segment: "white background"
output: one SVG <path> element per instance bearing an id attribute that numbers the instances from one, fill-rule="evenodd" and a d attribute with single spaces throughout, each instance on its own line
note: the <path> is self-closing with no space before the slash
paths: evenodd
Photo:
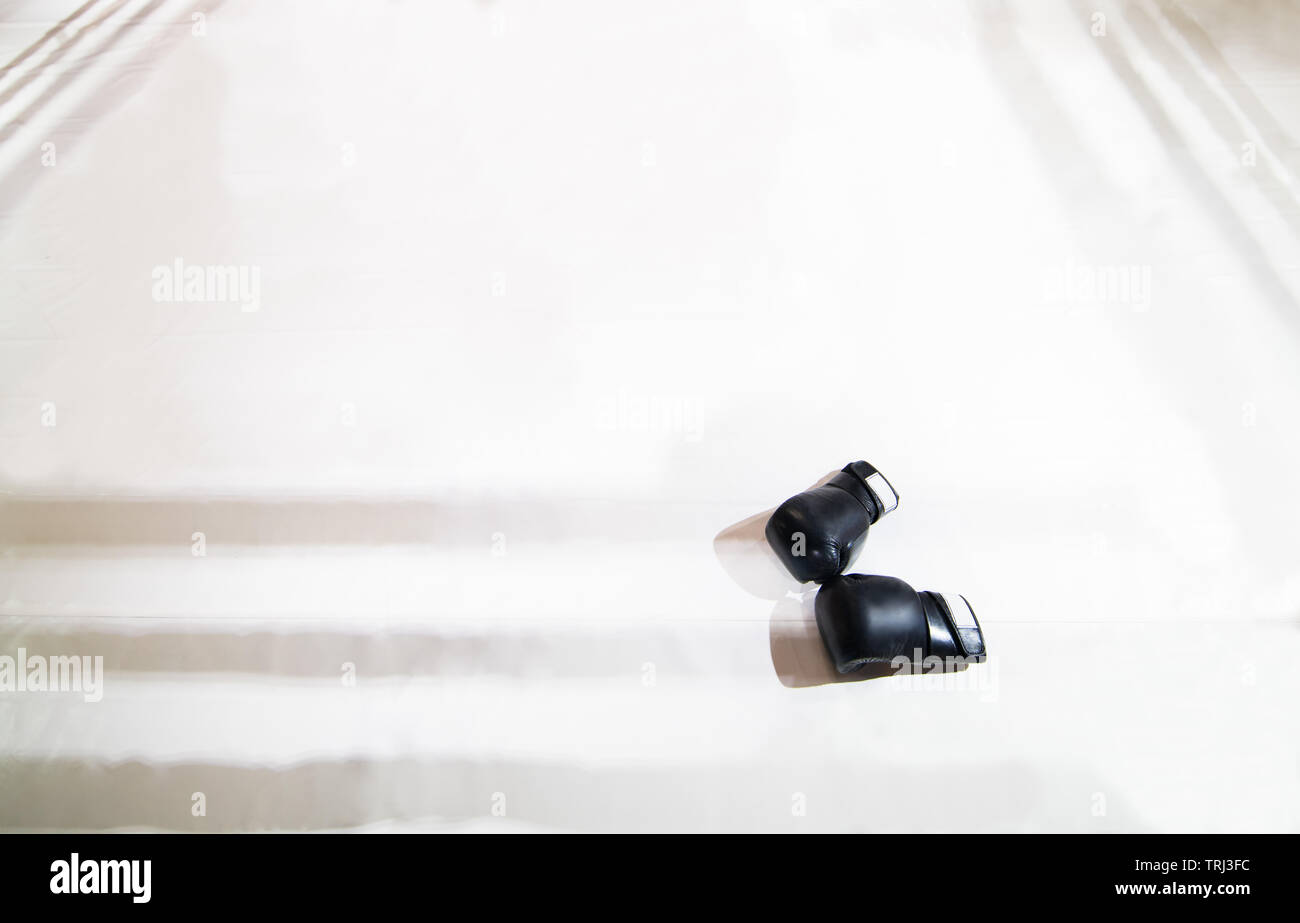
<path id="1" fill-rule="evenodd" d="M 1300 363 L 1297 10 L 1273 3 L 539 3 L 95 2 L 51 35 L 75 4 L 37 0 L 5 5 L 0 106 L 0 651 L 104 656 L 104 701 L 44 693 L 0 693 L 0 824 L 3 828 L 924 831 L 1294 831 L 1299 830 Z M 804 594 L 770 561 L 759 538 L 765 510 L 857 457 L 886 472 L 902 505 L 873 529 L 856 568 L 967 596 L 984 625 L 990 661 L 944 681 L 832 682 Z M 176 260 L 257 268 L 259 308 L 155 301 L 152 270 Z M 1146 279 L 1140 293 L 1089 290 L 1089 276 Z"/>

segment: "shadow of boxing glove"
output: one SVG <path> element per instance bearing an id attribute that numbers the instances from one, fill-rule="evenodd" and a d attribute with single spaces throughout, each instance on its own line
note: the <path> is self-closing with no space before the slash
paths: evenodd
<path id="1" fill-rule="evenodd" d="M 846 466 L 825 484 L 803 492 L 783 502 L 769 518 L 765 531 L 768 542 L 790 573 L 800 582 L 821 582 L 841 573 L 847 568 L 872 524 L 898 506 L 898 496 L 884 476 L 866 461 L 855 461 Z"/>
<path id="2" fill-rule="evenodd" d="M 908 663 L 920 665 L 928 658 L 938 658 L 938 662 L 955 664 L 984 662 L 985 650 L 982 632 L 970 605 L 963 596 L 915 590 L 907 583 L 894 577 L 851 574 L 829 580 L 819 589 L 814 606 L 819 633 L 839 673 L 848 674 L 870 663 L 890 663 L 904 657 Z"/>

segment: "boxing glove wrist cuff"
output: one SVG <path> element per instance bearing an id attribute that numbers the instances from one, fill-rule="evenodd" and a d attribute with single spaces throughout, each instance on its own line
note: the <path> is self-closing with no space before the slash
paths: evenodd
<path id="1" fill-rule="evenodd" d="M 929 646 L 928 655 L 943 658 L 953 657 L 972 662 L 983 662 L 985 658 L 985 647 L 981 629 L 972 609 L 965 597 L 954 594 L 943 594 L 932 591 L 921 591 L 918 595 L 921 600 L 929 626 Z"/>
<path id="2" fill-rule="evenodd" d="M 897 493 L 887 479 L 873 466 L 864 461 L 857 461 L 849 464 L 830 479 L 827 483 L 845 491 L 858 500 L 867 512 L 870 524 L 875 524 L 880 518 L 896 509 L 899 502 Z"/>

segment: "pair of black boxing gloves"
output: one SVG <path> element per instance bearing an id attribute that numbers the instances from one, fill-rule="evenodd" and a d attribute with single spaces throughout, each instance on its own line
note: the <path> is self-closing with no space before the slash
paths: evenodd
<path id="1" fill-rule="evenodd" d="M 821 584 L 815 600 L 815 617 L 821 637 L 839 673 L 850 674 L 869 664 L 911 665 L 924 669 L 940 665 L 984 662 L 985 648 L 981 628 L 968 602 L 962 596 L 917 590 L 895 577 L 844 574 L 871 526 L 898 507 L 898 495 L 885 477 L 866 461 L 852 462 L 824 484 L 785 500 L 773 513 L 764 529 L 768 542 L 796 580 Z"/>

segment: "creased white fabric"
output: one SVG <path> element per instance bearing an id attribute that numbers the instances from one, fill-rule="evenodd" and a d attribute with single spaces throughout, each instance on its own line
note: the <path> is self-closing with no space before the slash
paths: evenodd
<path id="1" fill-rule="evenodd" d="M 0 827 L 11 829 L 1290 831 L 1300 829 L 1297 611 L 1300 607 L 1300 314 L 1296 10 L 1286 3 L 1132 2 L 963 4 L 603 3 L 32 2 L 9 4 L 0 36 L 0 276 L 0 653 L 102 655 L 105 695 L 0 692 Z M 832 683 L 805 592 L 785 579 L 760 544 L 764 510 L 857 457 L 879 466 L 899 492 L 900 508 L 874 527 L 856 567 L 969 598 L 986 632 L 990 662 L 942 680 Z"/>

